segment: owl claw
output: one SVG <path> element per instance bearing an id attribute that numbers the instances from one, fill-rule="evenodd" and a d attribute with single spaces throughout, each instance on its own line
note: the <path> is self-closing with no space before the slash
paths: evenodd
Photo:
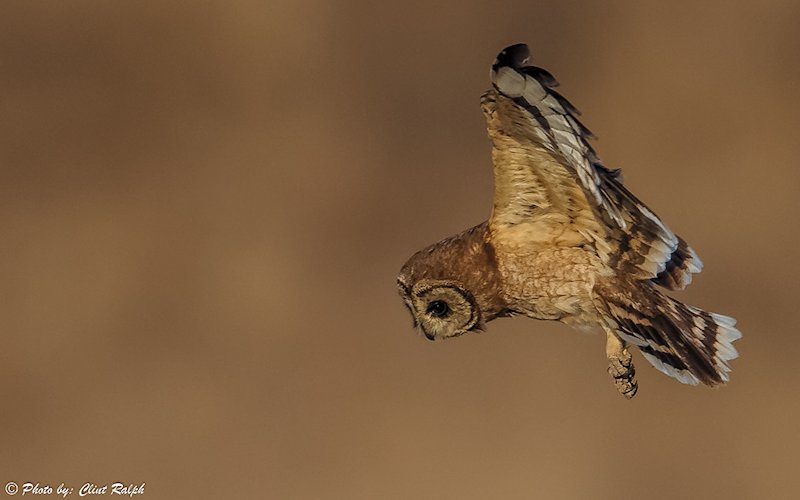
<path id="1" fill-rule="evenodd" d="M 638 384 L 635 378 L 635 368 L 632 361 L 632 356 L 625 346 L 624 342 L 615 335 L 609 332 L 607 343 L 607 356 L 609 360 L 608 372 L 613 377 L 616 388 L 625 398 L 630 399 L 634 397 L 638 390 Z"/>
<path id="2" fill-rule="evenodd" d="M 629 379 L 635 377 L 635 368 L 632 362 L 632 357 L 627 349 L 623 349 L 619 354 L 615 354 L 609 357 L 609 363 L 608 372 L 616 379 L 627 378 Z"/>
<path id="3" fill-rule="evenodd" d="M 630 399 L 634 397 L 638 390 L 638 383 L 629 379 L 619 379 L 615 378 L 615 384 L 618 390 L 626 399 Z"/>

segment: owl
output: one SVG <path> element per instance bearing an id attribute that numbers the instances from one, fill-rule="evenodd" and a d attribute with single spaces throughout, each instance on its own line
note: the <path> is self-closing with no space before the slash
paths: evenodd
<path id="1" fill-rule="evenodd" d="M 491 88 L 481 96 L 480 104 L 487 125 L 494 175 L 493 209 L 487 221 L 417 252 L 402 267 L 397 282 L 401 297 L 414 318 L 414 325 L 429 340 L 446 339 L 481 330 L 494 318 L 523 315 L 534 319 L 559 321 L 580 329 L 598 328 L 605 332 L 608 370 L 620 394 L 631 399 L 638 391 L 631 351 L 633 345 L 656 369 L 686 384 L 722 385 L 729 380 L 729 361 L 738 356 L 732 343 L 741 337 L 733 318 L 686 305 L 661 291 L 684 289 L 703 265 L 695 251 L 625 187 L 620 170 L 604 167 L 589 141 L 593 134 L 578 120 L 578 110 L 556 90 L 557 80 L 546 70 L 529 64 L 529 47 L 521 43 L 502 50 L 491 67 Z"/>

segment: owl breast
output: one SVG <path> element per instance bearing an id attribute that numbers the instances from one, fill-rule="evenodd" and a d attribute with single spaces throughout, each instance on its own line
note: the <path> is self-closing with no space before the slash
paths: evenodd
<path id="1" fill-rule="evenodd" d="M 598 323 L 598 318 L 592 292 L 594 285 L 601 276 L 608 274 L 597 255 L 593 251 L 579 247 L 555 247 L 523 248 L 501 244 L 497 250 L 498 267 L 503 279 L 504 299 L 513 311 L 533 318 L 547 320 L 558 320 L 579 327 Z"/>

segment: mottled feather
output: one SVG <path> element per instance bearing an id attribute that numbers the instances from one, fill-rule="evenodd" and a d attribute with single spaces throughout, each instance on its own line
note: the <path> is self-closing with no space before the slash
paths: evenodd
<path id="1" fill-rule="evenodd" d="M 612 266 L 642 279 L 650 279 L 667 288 L 679 289 L 691 282 L 691 273 L 700 271 L 702 264 L 694 251 L 685 244 L 679 249 L 680 238 L 671 231 L 655 213 L 628 191 L 623 184 L 620 170 L 606 169 L 589 141 L 593 134 L 578 120 L 578 111 L 568 100 L 553 90 L 558 84 L 552 74 L 540 68 L 528 65 L 529 51 L 526 45 L 519 44 L 507 48 L 499 54 L 492 68 L 493 90 L 483 95 L 482 102 L 486 114 L 487 105 L 493 105 L 501 117 L 493 121 L 500 133 L 492 134 L 492 123 L 488 124 L 490 135 L 497 146 L 508 151 L 501 162 L 495 161 L 496 183 L 509 184 L 507 168 L 515 168 L 511 182 L 523 194 L 511 208 L 520 214 L 531 214 L 533 208 L 566 207 L 576 204 L 567 214 L 583 219 L 573 221 L 572 227 L 602 246 L 605 241 L 610 241 L 614 248 L 608 253 L 601 251 Z M 581 188 L 596 220 L 590 223 L 583 199 L 565 184 L 576 184 Z M 515 139 L 516 144 L 498 144 L 497 135 Z M 541 161 L 545 150 L 560 167 L 551 167 L 551 162 Z M 503 104 L 504 97 L 525 113 L 514 110 Z M 541 175 L 521 173 L 525 167 Z"/>

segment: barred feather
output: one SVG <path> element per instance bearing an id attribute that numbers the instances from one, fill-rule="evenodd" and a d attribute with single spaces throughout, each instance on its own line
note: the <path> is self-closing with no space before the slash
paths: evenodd
<path id="1" fill-rule="evenodd" d="M 595 151 L 588 141 L 592 134 L 578 119 L 579 112 L 568 100 L 552 89 L 559 84 L 554 77 L 547 71 L 534 66 L 527 66 L 529 50 L 526 44 L 517 44 L 507 48 L 500 53 L 492 67 L 492 82 L 495 90 L 532 114 L 538 125 L 537 133 L 543 145 L 564 159 L 578 178 L 588 197 L 604 209 L 605 213 L 624 229 L 626 224 L 617 208 L 604 194 L 601 188 L 602 180 L 599 172 L 594 165 L 599 162 Z"/>
<path id="2" fill-rule="evenodd" d="M 664 270 L 657 275 L 652 281 L 670 290 L 682 290 L 692 282 L 692 273 L 698 273 L 702 270 L 703 264 L 695 252 L 682 238 L 678 237 L 678 245 L 675 251 L 671 254 L 670 259 L 666 264 Z"/>
<path id="3" fill-rule="evenodd" d="M 616 241 L 618 247 L 609 265 L 640 279 L 652 279 L 656 283 L 669 289 L 681 289 L 691 282 L 691 273 L 700 271 L 702 264 L 694 251 L 669 229 L 651 210 L 624 187 L 619 169 L 611 170 L 602 165 L 589 140 L 594 134 L 578 120 L 579 111 L 564 97 L 553 89 L 558 83 L 554 76 L 542 68 L 527 65 L 530 53 L 527 45 L 517 44 L 507 48 L 500 53 L 492 67 L 492 82 L 495 90 L 531 114 L 534 133 L 544 147 L 565 160 L 565 166 L 569 166 L 590 200 L 594 200 L 599 216 L 609 224 L 611 231 L 606 237 Z"/>
<path id="4" fill-rule="evenodd" d="M 655 368 L 684 383 L 694 385 L 701 383 L 711 386 L 722 384 L 728 381 L 729 361 L 737 357 L 738 353 L 732 343 L 741 337 L 741 333 L 735 328 L 736 320 L 730 317 L 708 312 L 682 303 L 662 294 L 646 283 L 640 283 L 638 287 L 600 287 L 599 310 L 603 312 L 607 326 L 615 331 L 624 340 L 639 347 L 642 354 Z"/>
<path id="5" fill-rule="evenodd" d="M 619 181 L 612 179 L 604 179 L 608 191 L 622 208 L 623 216 L 630 221 L 628 230 L 616 232 L 615 238 L 619 243 L 618 249 L 610 265 L 640 279 L 650 279 L 657 284 L 671 290 L 681 290 L 691 283 L 693 273 L 699 273 L 702 269 L 702 262 L 695 252 L 680 236 L 676 235 L 643 203 L 625 188 Z"/>

